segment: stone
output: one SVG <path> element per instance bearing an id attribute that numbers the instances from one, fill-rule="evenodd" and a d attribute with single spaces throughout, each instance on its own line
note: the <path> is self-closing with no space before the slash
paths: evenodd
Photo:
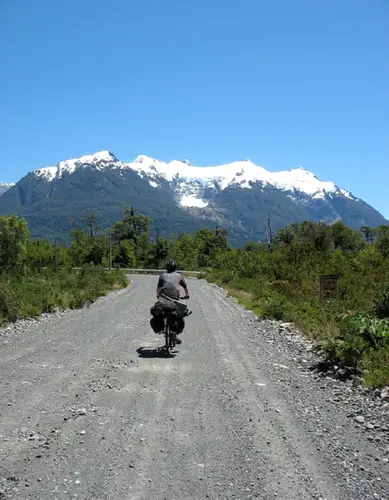
<path id="1" fill-rule="evenodd" d="M 389 388 L 384 388 L 380 393 L 380 397 L 382 401 L 389 402 Z"/>
<path id="2" fill-rule="evenodd" d="M 352 382 L 353 387 L 357 388 L 361 386 L 362 384 L 362 379 L 360 377 L 356 376 L 356 378 L 355 376 Z"/>

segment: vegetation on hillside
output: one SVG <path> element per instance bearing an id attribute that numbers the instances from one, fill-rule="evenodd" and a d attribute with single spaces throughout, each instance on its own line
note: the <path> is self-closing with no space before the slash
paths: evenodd
<path id="1" fill-rule="evenodd" d="M 150 229 L 151 219 L 135 212 L 133 208 L 126 208 L 121 220 L 111 227 L 111 245 L 108 233 L 101 233 L 93 214 L 85 222 L 85 226 L 73 231 L 69 247 L 56 247 L 46 241 L 29 241 L 26 223 L 16 218 L 0 218 L 0 264 L 3 271 L 0 299 L 0 315 L 10 318 L 47 310 L 56 305 L 76 307 L 83 301 L 96 296 L 101 292 L 90 293 L 89 281 L 95 276 L 100 276 L 104 291 L 119 280 L 119 274 L 106 274 L 100 267 L 109 267 L 110 259 L 114 267 L 162 268 L 167 257 L 176 258 L 179 268 L 187 270 L 202 270 L 206 278 L 221 285 L 262 318 L 291 322 L 322 345 L 327 358 L 351 374 L 362 374 L 367 386 L 382 386 L 389 383 L 389 225 L 373 229 L 366 226 L 355 232 L 340 222 L 331 225 L 309 222 L 294 224 L 277 232 L 267 243 L 250 242 L 240 249 L 232 248 L 228 243 L 225 229 L 201 230 L 193 236 L 185 234 L 169 239 L 161 237 Z M 325 274 L 339 274 L 339 292 L 337 296 L 322 298 L 319 293 L 319 276 Z M 27 290 L 41 287 L 46 290 L 45 279 L 52 283 L 50 299 L 37 305 L 30 299 L 25 299 Z M 69 284 L 71 297 L 81 293 L 83 299 L 78 302 L 74 298 L 66 300 L 65 276 L 69 276 Z M 18 306 L 7 313 L 4 297 L 14 297 Z M 96 266 L 99 270 L 86 267 L 82 273 L 75 274 L 67 270 L 71 267 Z M 44 297 L 44 293 L 31 291 L 31 295 Z M 26 304 L 33 304 L 32 311 L 27 308 Z"/>

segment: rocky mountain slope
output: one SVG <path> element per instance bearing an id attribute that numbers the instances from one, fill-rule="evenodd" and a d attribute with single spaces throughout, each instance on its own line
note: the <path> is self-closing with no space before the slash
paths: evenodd
<path id="1" fill-rule="evenodd" d="M 340 219 L 352 227 L 359 227 L 363 225 L 375 226 L 386 223 L 385 218 L 373 208 L 346 190 L 340 188 L 331 182 L 323 182 L 310 172 L 302 168 L 279 172 L 270 172 L 248 160 L 212 167 L 196 167 L 186 161 L 174 161 L 167 163 L 142 155 L 130 163 L 124 163 L 107 150 L 98 153 L 60 162 L 58 165 L 36 170 L 28 174 L 0 198 L 0 213 L 15 213 L 27 217 L 33 236 L 46 237 L 66 237 L 73 226 L 90 213 L 96 213 L 103 228 L 121 216 L 124 205 L 133 203 L 138 211 L 150 215 L 161 234 L 192 232 L 204 227 L 224 226 L 229 229 L 231 242 L 239 244 L 250 239 L 263 239 L 263 219 L 270 212 L 275 230 L 291 223 L 306 220 L 320 220 L 331 223 Z"/>

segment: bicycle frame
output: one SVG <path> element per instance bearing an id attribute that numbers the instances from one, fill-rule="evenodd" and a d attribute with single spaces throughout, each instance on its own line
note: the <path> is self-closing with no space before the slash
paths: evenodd
<path id="1" fill-rule="evenodd" d="M 168 314 L 165 319 L 165 326 L 164 330 L 165 340 L 165 348 L 168 353 L 174 348 L 176 344 L 175 339 L 175 334 L 172 333 L 170 328 L 170 323 L 172 316 Z"/>

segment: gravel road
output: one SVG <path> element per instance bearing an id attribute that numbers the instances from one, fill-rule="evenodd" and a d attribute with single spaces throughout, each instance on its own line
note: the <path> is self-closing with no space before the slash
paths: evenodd
<path id="1" fill-rule="evenodd" d="M 44 500 L 67 499 L 173 500 L 196 499 L 343 499 L 348 500 L 389 499 L 389 431 L 382 423 L 388 418 L 385 405 L 372 409 L 356 389 L 308 370 L 312 354 L 275 325 L 257 320 L 227 297 L 223 291 L 202 281 L 190 280 L 192 316 L 188 318 L 182 344 L 172 358 L 164 357 L 157 349 L 164 340 L 152 333 L 149 326 L 149 310 L 155 294 L 156 277 L 134 276 L 129 288 L 99 300 L 89 308 L 57 316 L 3 332 L 0 336 L 0 499 L 16 498 Z M 365 427 L 363 414 L 381 416 L 380 425 Z"/>

